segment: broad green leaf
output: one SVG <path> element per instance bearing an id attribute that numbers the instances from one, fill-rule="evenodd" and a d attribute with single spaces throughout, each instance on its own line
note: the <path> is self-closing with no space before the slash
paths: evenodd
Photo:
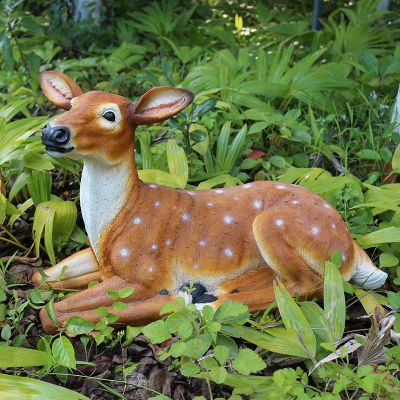
<path id="1" fill-rule="evenodd" d="M 248 375 L 258 372 L 263 369 L 267 366 L 260 356 L 257 353 L 250 349 L 243 349 L 239 351 L 238 356 L 233 360 L 232 365 L 238 372 L 244 375 Z"/>
<path id="2" fill-rule="evenodd" d="M 207 335 L 202 335 L 195 338 L 188 340 L 185 347 L 184 354 L 185 355 L 194 359 L 198 359 L 204 355 L 204 354 L 209 348 L 211 344 L 211 337 Z"/>
<path id="3" fill-rule="evenodd" d="M 238 336 L 245 340 L 271 352 L 305 358 L 309 357 L 309 354 L 305 351 L 304 347 L 299 340 L 295 330 L 288 330 L 284 328 L 275 328 L 267 329 L 264 333 L 254 328 L 243 326 L 235 325 L 234 330 Z"/>
<path id="4" fill-rule="evenodd" d="M 56 339 L 55 339 L 52 345 L 52 353 L 56 364 L 69 368 L 76 369 L 76 363 L 75 354 L 73 346 L 67 337 L 62 336 Z"/>
<path id="5" fill-rule="evenodd" d="M 39 204 L 50 200 L 51 192 L 52 179 L 50 173 L 46 171 L 33 170 L 27 182 L 28 191 L 35 205 L 39 205 Z"/>
<path id="6" fill-rule="evenodd" d="M 217 360 L 222 367 L 225 363 L 229 355 L 229 349 L 225 346 L 221 345 L 217 345 L 214 349 L 214 355 Z"/>
<path id="7" fill-rule="evenodd" d="M 170 174 L 174 176 L 177 182 L 179 182 L 179 187 L 184 188 L 186 185 L 188 178 L 188 164 L 186 156 L 184 151 L 176 142 L 176 140 L 170 139 L 167 143 L 167 158 Z"/>
<path id="8" fill-rule="evenodd" d="M 54 385 L 38 379 L 33 379 L 12 375 L 0 374 L 0 398 L 6 400 L 18 399 L 19 400 L 27 399 L 32 400 L 53 400 L 57 399 L 80 400 L 90 400 L 89 398 L 74 391 L 66 389 L 59 385 Z"/>
<path id="9" fill-rule="evenodd" d="M 394 227 L 393 226 L 387 228 L 381 229 L 358 238 L 357 242 L 361 246 L 365 248 L 374 247 L 387 243 L 400 243 L 400 228 Z"/>
<path id="10" fill-rule="evenodd" d="M 188 377 L 192 377 L 199 373 L 200 372 L 200 368 L 198 365 L 191 361 L 187 361 L 183 363 L 182 364 L 180 370 L 181 374 L 184 376 Z"/>
<path id="11" fill-rule="evenodd" d="M 222 367 L 212 367 L 209 372 L 210 376 L 210 377 L 215 383 L 220 384 L 224 383 L 224 382 L 228 375 L 226 369 Z"/>
<path id="12" fill-rule="evenodd" d="M 395 255 L 388 253 L 381 253 L 379 259 L 380 268 L 381 267 L 388 268 L 397 266 L 399 263 L 399 259 Z"/>
<path id="13" fill-rule="evenodd" d="M 216 162 L 217 170 L 222 171 L 220 170 L 224 170 L 224 166 L 227 152 L 230 133 L 231 121 L 226 121 L 228 122 L 225 122 L 218 136 L 217 147 L 216 158 Z"/>
<path id="14" fill-rule="evenodd" d="M 20 347 L 10 347 L 12 346 L 0 345 L 0 368 L 21 367 L 43 366 L 50 364 L 51 360 L 48 353 L 42 351 Z"/>
<path id="15" fill-rule="evenodd" d="M 139 177 L 143 182 L 154 183 L 160 185 L 168 186 L 173 188 L 177 188 L 184 189 L 185 185 L 182 186 L 182 180 L 178 177 L 167 172 L 161 170 L 153 169 L 144 169 L 139 171 L 138 172 Z"/>
<path id="16" fill-rule="evenodd" d="M 126 347 L 133 342 L 134 339 L 141 333 L 142 333 L 142 327 L 131 326 L 127 326 L 126 330 L 125 331 L 126 338 L 124 343 L 124 347 Z"/>
<path id="17" fill-rule="evenodd" d="M 392 160 L 392 167 L 394 171 L 399 172 L 400 172 L 400 145 L 398 145 L 394 152 Z"/>
<path id="18" fill-rule="evenodd" d="M 85 319 L 78 316 L 73 316 L 67 321 L 66 328 L 67 332 L 68 332 L 74 335 L 86 334 L 90 332 L 95 328 L 95 324 L 94 324 L 90 321 Z"/>
<path id="19" fill-rule="evenodd" d="M 354 292 L 365 310 L 369 316 L 375 316 L 376 308 L 383 317 L 386 313 L 386 312 L 382 305 L 388 305 L 388 300 L 386 297 L 374 292 L 366 292 L 363 290 L 355 287 Z"/>
<path id="20" fill-rule="evenodd" d="M 170 333 L 164 320 L 160 320 L 151 323 L 145 326 L 142 330 L 143 334 L 149 338 L 151 342 L 156 344 L 161 343 L 171 338 L 172 337 Z"/>
<path id="21" fill-rule="evenodd" d="M 248 307 L 242 303 L 230 301 L 224 301 L 221 305 L 217 310 L 214 315 L 214 321 L 218 322 L 222 324 L 237 323 L 244 323 L 248 319 L 250 315 L 248 311 Z"/>
<path id="22" fill-rule="evenodd" d="M 337 266 L 331 262 L 325 262 L 324 285 L 324 309 L 325 315 L 334 337 L 334 341 L 339 341 L 342 337 L 344 332 L 346 313 L 345 300 L 342 277 Z"/>
<path id="23" fill-rule="evenodd" d="M 281 282 L 275 283 L 274 281 L 274 288 L 275 296 L 280 313 L 285 326 L 288 330 L 293 329 L 296 333 L 301 344 L 304 348 L 309 357 L 315 357 L 316 351 L 316 341 L 315 336 L 310 327 L 304 315 L 289 293 Z"/>
<path id="24" fill-rule="evenodd" d="M 301 309 L 310 325 L 311 328 L 315 334 L 319 338 L 319 342 L 327 342 L 334 343 L 336 340 L 325 314 L 324 310 L 316 303 L 311 301 L 302 301 L 301 304 Z"/>

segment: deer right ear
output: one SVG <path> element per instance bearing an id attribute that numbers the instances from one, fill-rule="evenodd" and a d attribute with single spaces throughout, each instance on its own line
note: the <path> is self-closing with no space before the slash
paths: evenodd
<path id="1" fill-rule="evenodd" d="M 40 83 L 42 90 L 44 94 L 51 102 L 60 107 L 68 111 L 71 107 L 71 99 L 83 93 L 81 89 L 77 83 L 72 79 L 66 75 L 57 71 L 45 71 L 40 74 Z"/>
<path id="2" fill-rule="evenodd" d="M 178 113 L 188 106 L 194 99 L 194 95 L 190 92 L 184 89 L 166 86 L 161 86 L 149 90 L 142 96 L 130 111 L 131 117 L 131 121 L 136 125 L 146 125 L 161 122 L 169 118 Z"/>

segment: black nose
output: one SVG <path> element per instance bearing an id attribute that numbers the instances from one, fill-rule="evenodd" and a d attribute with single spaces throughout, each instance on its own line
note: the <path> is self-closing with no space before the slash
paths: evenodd
<path id="1" fill-rule="evenodd" d="M 43 143 L 51 145 L 60 146 L 67 144 L 71 136 L 69 128 L 61 126 L 49 127 L 47 124 L 42 131 L 42 139 Z"/>

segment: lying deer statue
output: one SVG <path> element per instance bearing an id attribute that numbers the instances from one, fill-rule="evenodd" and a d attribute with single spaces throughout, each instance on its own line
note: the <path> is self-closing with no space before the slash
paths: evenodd
<path id="1" fill-rule="evenodd" d="M 336 211 L 322 199 L 306 189 L 293 185 L 269 181 L 249 183 L 231 188 L 199 191 L 177 190 L 140 181 L 135 167 L 133 141 L 136 126 L 162 122 L 186 108 L 195 98 L 189 91 L 172 87 L 159 87 L 149 90 L 135 103 L 118 95 L 95 91 L 84 93 L 72 79 L 60 72 L 48 71 L 41 74 L 41 87 L 48 100 L 68 111 L 53 120 L 43 129 L 42 140 L 50 155 L 84 160 L 80 194 L 81 210 L 91 246 L 71 256 L 46 271 L 49 284 L 54 287 L 82 289 L 92 280 L 103 280 L 99 284 L 54 304 L 59 323 L 64 324 L 74 314 L 96 323 L 101 317 L 94 312 L 99 306 L 110 306 L 113 300 L 107 291 L 131 287 L 135 292 L 124 300 L 129 308 L 125 311 L 112 310 L 119 315 L 118 324 L 140 325 L 157 319 L 163 305 L 179 295 L 181 287 L 191 281 L 196 283 L 198 291 L 193 300 L 200 308 L 207 303 L 216 308 L 226 300 L 239 301 L 248 305 L 250 312 L 265 309 L 274 299 L 273 280 L 278 277 L 292 295 L 321 297 L 324 264 L 336 250 L 341 252 L 343 261 L 341 272 L 345 279 L 350 279 L 366 288 L 375 288 L 384 283 L 387 275 L 375 267 L 367 255 L 352 239 L 343 220 Z M 40 315 L 46 332 L 57 331 L 43 308 Z M 41 275 L 37 272 L 32 279 L 35 284 L 41 284 Z"/>

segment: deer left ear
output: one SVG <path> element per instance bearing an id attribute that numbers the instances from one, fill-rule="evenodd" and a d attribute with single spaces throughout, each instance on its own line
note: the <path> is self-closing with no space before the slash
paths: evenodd
<path id="1" fill-rule="evenodd" d="M 131 120 L 134 125 L 146 125 L 161 122 L 173 116 L 181 111 L 189 105 L 194 99 L 194 95 L 190 92 L 184 89 L 166 86 L 162 86 L 151 89 L 144 94 L 130 111 Z"/>
<path id="2" fill-rule="evenodd" d="M 40 83 L 42 90 L 44 94 L 51 102 L 60 107 L 68 111 L 71 107 L 71 99 L 83 93 L 80 87 L 73 79 L 62 73 L 57 71 L 45 71 L 40 74 Z"/>

